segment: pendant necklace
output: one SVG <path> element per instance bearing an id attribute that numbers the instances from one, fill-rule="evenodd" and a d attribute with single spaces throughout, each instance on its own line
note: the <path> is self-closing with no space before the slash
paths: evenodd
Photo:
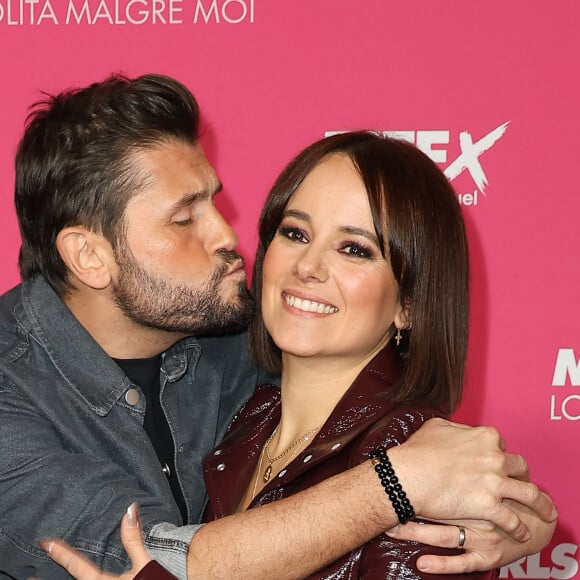
<path id="1" fill-rule="evenodd" d="M 319 428 L 319 426 L 309 431 L 296 440 L 281 453 L 275 457 L 270 456 L 269 446 L 279 427 L 278 425 L 266 442 L 263 449 L 265 452 L 268 462 L 268 464 L 263 474 L 262 478 L 264 483 L 267 483 L 271 477 L 273 464 L 284 457 L 289 453 L 297 448 L 300 444 L 309 440 L 310 438 Z M 260 468 L 261 466 L 261 460 L 260 462 Z"/>

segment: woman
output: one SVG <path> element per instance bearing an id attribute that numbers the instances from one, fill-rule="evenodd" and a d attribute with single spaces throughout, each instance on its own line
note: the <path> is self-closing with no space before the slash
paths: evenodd
<path id="1" fill-rule="evenodd" d="M 468 249 L 460 207 L 448 181 L 434 163 L 411 144 L 365 132 L 354 132 L 323 139 L 304 150 L 285 168 L 266 200 L 260 222 L 260 238 L 253 279 L 258 311 L 251 328 L 252 351 L 257 361 L 268 370 L 281 374 L 281 388 L 263 385 L 235 419 L 222 443 L 205 461 L 205 475 L 209 497 L 206 520 L 268 503 L 295 493 L 375 455 L 377 472 L 402 523 L 413 516 L 411 503 L 397 489 L 385 450 L 405 440 L 429 418 L 452 412 L 460 400 L 466 353 L 468 318 Z M 311 578 L 444 578 L 419 572 L 415 563 L 421 553 L 455 553 L 382 535 L 318 572 Z M 140 548 L 126 544 L 136 570 L 149 559 Z M 143 580 L 161 578 L 159 568 L 153 561 L 137 576 Z M 125 535 L 136 526 L 134 517 L 125 518 L 122 529 Z M 473 574 L 479 578 L 496 578 L 496 572 Z M 460 528 L 460 546 L 465 537 Z"/>
<path id="2" fill-rule="evenodd" d="M 369 458 L 372 451 L 401 443 L 427 419 L 453 411 L 460 399 L 466 354 L 468 318 L 468 252 L 461 209 L 449 182 L 432 161 L 410 144 L 370 133 L 358 132 L 333 136 L 313 144 L 289 164 L 275 184 L 265 204 L 260 221 L 260 241 L 252 280 L 258 311 L 251 328 L 251 347 L 258 363 L 273 373 L 281 373 L 281 390 L 270 384 L 260 388 L 232 424 L 221 446 L 204 463 L 209 500 L 207 520 L 284 498 Z M 319 572 L 312 578 L 422 578 L 414 563 L 420 554 L 434 549 L 381 536 Z M 396 496 L 393 503 L 407 507 Z M 495 577 L 494 571 L 478 577 Z"/>

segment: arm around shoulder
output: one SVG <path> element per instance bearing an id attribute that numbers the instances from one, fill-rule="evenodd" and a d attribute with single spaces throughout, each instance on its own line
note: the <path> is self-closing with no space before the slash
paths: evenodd
<path id="1" fill-rule="evenodd" d="M 205 524 L 194 537 L 188 554 L 188 578 L 216 578 L 235 577 L 240 579 L 271 576 L 282 580 L 303 577 L 332 562 L 395 524 L 397 519 L 371 465 L 368 461 L 291 497 Z"/>

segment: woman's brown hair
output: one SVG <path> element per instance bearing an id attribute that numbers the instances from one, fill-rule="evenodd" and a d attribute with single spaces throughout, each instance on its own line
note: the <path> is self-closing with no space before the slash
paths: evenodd
<path id="1" fill-rule="evenodd" d="M 418 401 L 452 413 L 461 398 L 467 346 L 469 310 L 469 258 L 464 222 L 456 195 L 448 180 L 434 162 L 412 144 L 375 133 L 361 131 L 335 135 L 316 142 L 301 152 L 288 164 L 274 184 L 266 200 L 259 222 L 259 241 L 252 282 L 256 303 L 256 316 L 250 327 L 251 352 L 258 363 L 271 372 L 281 372 L 281 354 L 265 328 L 261 314 L 262 268 L 266 251 L 278 228 L 288 201 L 306 177 L 324 157 L 333 154 L 343 154 L 349 157 L 361 176 L 367 192 L 375 229 L 385 258 L 389 261 L 399 288 L 401 304 L 408 308 L 410 328 L 407 356 L 403 359 L 403 377 L 394 388 L 393 396 L 398 402 Z"/>

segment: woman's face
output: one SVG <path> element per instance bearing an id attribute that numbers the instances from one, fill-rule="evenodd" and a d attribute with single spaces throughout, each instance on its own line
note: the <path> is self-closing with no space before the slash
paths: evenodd
<path id="1" fill-rule="evenodd" d="M 374 230 L 372 216 L 364 184 L 350 159 L 344 154 L 332 154 L 323 159 L 305 179 L 289 201 L 278 229 L 266 253 L 263 268 L 262 312 L 265 324 L 274 341 L 283 353 L 304 357 L 314 356 L 351 358 L 355 364 L 373 356 L 386 344 L 388 330 L 395 319 L 400 326 L 401 310 L 398 299 L 398 287 L 389 263 L 383 256 Z"/>

